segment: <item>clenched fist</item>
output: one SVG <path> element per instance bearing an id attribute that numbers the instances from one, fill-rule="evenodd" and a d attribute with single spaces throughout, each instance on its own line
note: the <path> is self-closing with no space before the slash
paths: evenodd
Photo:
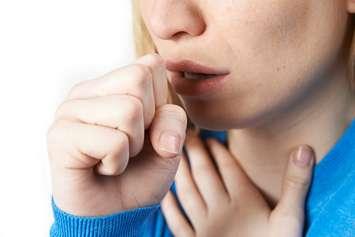
<path id="1" fill-rule="evenodd" d="M 54 121 L 47 132 L 47 141 L 52 177 L 53 197 L 57 206 L 67 212 L 75 215 L 90 216 L 105 215 L 128 209 L 159 203 L 167 192 L 175 176 L 181 155 L 186 132 L 187 119 L 185 111 L 180 106 L 168 103 L 168 89 L 165 66 L 159 55 L 149 54 L 138 59 L 135 63 L 116 70 L 97 79 L 84 81 L 74 86 L 63 103 L 59 107 L 56 112 Z"/>

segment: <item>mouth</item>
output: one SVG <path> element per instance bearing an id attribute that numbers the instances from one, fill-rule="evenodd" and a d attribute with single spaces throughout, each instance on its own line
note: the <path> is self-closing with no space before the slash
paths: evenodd
<path id="1" fill-rule="evenodd" d="M 186 79 L 193 80 L 203 80 L 213 78 L 217 76 L 217 74 L 210 74 L 198 73 L 188 72 L 184 71 L 186 72 L 182 72 L 182 76 Z"/>
<path id="2" fill-rule="evenodd" d="M 223 87 L 223 84 L 231 77 L 229 76 L 230 72 L 226 69 L 220 68 L 214 68 L 197 63 L 189 60 L 175 61 L 169 60 L 165 60 L 165 66 L 168 71 L 172 72 L 172 75 L 169 80 L 177 93 L 182 95 L 191 96 L 200 96 L 214 93 Z"/>
<path id="3" fill-rule="evenodd" d="M 210 79 L 214 78 L 218 76 L 229 74 L 229 71 L 225 69 L 215 68 L 214 68 L 200 64 L 196 62 L 188 60 L 177 61 L 169 60 L 165 60 L 165 65 L 167 69 L 168 70 L 175 73 L 179 73 L 181 77 L 182 77 L 189 80 L 203 80 Z"/>

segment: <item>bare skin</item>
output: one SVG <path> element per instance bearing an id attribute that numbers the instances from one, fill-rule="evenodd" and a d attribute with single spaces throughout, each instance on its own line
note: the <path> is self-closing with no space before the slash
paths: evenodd
<path id="1" fill-rule="evenodd" d="M 146 55 L 130 65 L 118 69 L 96 79 L 84 81 L 74 86 L 66 98 L 56 111 L 55 120 L 48 131 L 47 140 L 52 175 L 53 197 L 56 204 L 65 211 L 76 215 L 91 216 L 111 214 L 120 211 L 152 204 L 159 203 L 169 188 L 174 178 L 181 155 L 182 144 L 185 138 L 186 122 L 186 113 L 181 107 L 168 103 L 168 96 L 166 74 L 161 58 L 154 55 Z M 164 131 L 178 139 L 177 143 L 164 135 L 161 143 L 159 138 Z"/>
<path id="2" fill-rule="evenodd" d="M 314 154 L 309 146 L 302 146 L 301 150 L 294 150 L 288 159 L 288 164 L 283 179 L 282 195 L 276 207 L 270 207 L 256 186 L 251 181 L 229 150 L 214 139 L 207 138 L 205 147 L 202 140 L 189 130 L 186 141 L 187 157 L 182 158 L 176 177 L 176 188 L 178 197 L 189 221 L 185 218 L 170 190 L 162 202 L 162 209 L 166 220 L 175 237 L 207 237 L 211 236 L 256 237 L 262 236 L 273 237 L 299 237 L 303 235 L 304 208 L 305 198 L 310 184 L 312 167 L 314 163 Z"/>
<path id="3" fill-rule="evenodd" d="M 228 142 L 230 151 L 238 160 L 245 171 L 262 191 L 271 204 L 275 205 L 281 194 L 282 178 L 287 162 L 285 158 L 291 149 L 302 143 L 311 145 L 315 151 L 318 163 L 338 138 L 355 115 L 355 93 L 351 90 L 347 73 L 350 44 L 349 40 L 354 32 L 348 25 L 355 8 L 355 0 L 333 0 L 325 2 L 314 0 L 277 0 L 267 1 L 255 0 L 227 1 L 219 2 L 206 0 L 184 1 L 147 0 L 140 1 L 143 18 L 159 53 L 163 58 L 190 59 L 210 66 L 227 68 L 231 71 L 232 79 L 217 93 L 201 97 L 179 95 L 189 116 L 193 122 L 202 128 L 228 130 Z"/>

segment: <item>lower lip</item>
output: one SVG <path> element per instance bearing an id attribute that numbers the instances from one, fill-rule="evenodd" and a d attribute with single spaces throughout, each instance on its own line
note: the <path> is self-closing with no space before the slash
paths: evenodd
<path id="1" fill-rule="evenodd" d="M 174 73 L 171 77 L 171 83 L 176 92 L 177 93 L 183 95 L 190 96 L 194 96 L 208 94 L 212 93 L 216 91 L 221 88 L 223 84 L 227 81 L 229 74 L 219 75 L 218 76 L 207 79 L 187 79 L 183 77 L 182 73 Z"/>

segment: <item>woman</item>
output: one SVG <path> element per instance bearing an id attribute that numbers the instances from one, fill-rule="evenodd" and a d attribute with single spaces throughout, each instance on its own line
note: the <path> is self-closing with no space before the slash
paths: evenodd
<path id="1" fill-rule="evenodd" d="M 56 112 L 56 118 L 48 133 L 48 145 L 53 181 L 53 207 L 55 218 L 51 231 L 52 236 L 187 236 L 345 236 L 355 236 L 355 161 L 354 78 L 353 44 L 355 0 L 296 0 L 186 1 L 146 0 L 134 2 L 136 43 L 139 59 L 134 63 L 93 80 L 82 82 L 75 86 Z M 304 205 L 314 162 L 316 165 L 306 205 L 307 222 L 304 227 Z M 191 124 L 203 129 L 200 137 L 190 129 L 185 134 L 187 115 Z M 214 139 L 207 139 L 209 129 L 216 139 L 229 142 L 226 147 Z"/>

